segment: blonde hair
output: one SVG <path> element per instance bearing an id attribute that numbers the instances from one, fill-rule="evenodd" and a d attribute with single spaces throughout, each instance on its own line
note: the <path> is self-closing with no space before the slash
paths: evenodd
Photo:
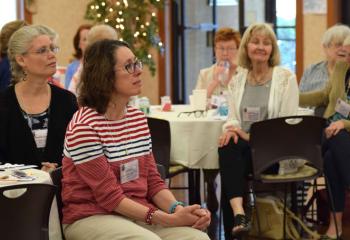
<path id="1" fill-rule="evenodd" d="M 238 52 L 238 64 L 243 67 L 249 69 L 252 67 L 250 58 L 248 56 L 247 50 L 247 46 L 253 35 L 259 33 L 269 37 L 272 43 L 272 51 L 268 63 L 270 67 L 273 67 L 280 64 L 280 53 L 279 48 L 277 44 L 277 39 L 275 34 L 272 28 L 269 24 L 265 23 L 254 23 L 249 26 L 244 33 L 241 42 Z"/>
<path id="2" fill-rule="evenodd" d="M 342 45 L 345 38 L 349 35 L 350 35 L 350 29 L 348 26 L 341 24 L 337 24 L 327 29 L 325 33 L 323 34 L 322 41 L 321 41 L 323 46 L 325 47 L 329 47 L 332 42 L 335 42 L 336 44 L 340 44 Z"/>
<path id="3" fill-rule="evenodd" d="M 18 64 L 16 60 L 16 56 L 26 54 L 33 40 L 38 37 L 42 35 L 48 36 L 53 40 L 57 38 L 57 33 L 50 28 L 46 26 L 42 25 L 32 25 L 30 26 L 25 26 L 16 31 L 11 37 L 9 41 L 8 48 L 8 55 L 11 67 L 12 83 L 15 84 L 22 80 L 25 76 L 25 74 L 22 67 Z"/>
<path id="4" fill-rule="evenodd" d="M 92 27 L 88 33 L 87 36 L 87 45 L 91 45 L 96 42 L 100 40 L 108 39 L 113 40 L 118 40 L 118 35 L 116 31 L 113 27 L 110 26 L 105 24 L 100 24 L 102 25 L 97 25 Z"/>

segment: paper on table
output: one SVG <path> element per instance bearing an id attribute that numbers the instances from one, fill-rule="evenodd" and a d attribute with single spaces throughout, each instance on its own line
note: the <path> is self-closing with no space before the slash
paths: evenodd
<path id="1" fill-rule="evenodd" d="M 5 175 L 1 177 L 0 178 L 0 182 L 18 182 L 33 181 L 37 178 L 33 176 L 20 177 L 16 177 L 11 175 Z"/>
<path id="2" fill-rule="evenodd" d="M 0 170 L 13 169 L 20 169 L 20 170 L 32 168 L 36 168 L 39 166 L 33 165 L 29 165 L 19 164 L 15 164 L 5 163 L 7 164 L 0 165 Z"/>

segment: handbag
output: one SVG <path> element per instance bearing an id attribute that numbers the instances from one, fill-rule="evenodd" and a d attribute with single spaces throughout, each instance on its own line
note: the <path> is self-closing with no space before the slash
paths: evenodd
<path id="1" fill-rule="evenodd" d="M 249 233 L 250 236 L 257 236 L 269 239 L 277 239 L 275 240 L 283 239 L 283 224 L 284 218 L 283 214 L 284 206 L 283 202 L 279 198 L 272 196 L 268 196 L 263 198 L 261 197 L 256 198 L 255 207 L 255 214 L 253 211 L 252 218 L 252 227 Z M 298 223 L 304 230 L 308 234 L 317 240 L 319 238 L 319 234 L 311 230 L 291 211 L 287 207 L 286 212 L 286 227 L 285 225 L 287 239 L 297 240 L 298 239 L 302 239 L 295 225 L 294 221 Z M 259 219 L 260 229 L 260 233 L 259 230 L 257 220 L 257 215 Z"/>

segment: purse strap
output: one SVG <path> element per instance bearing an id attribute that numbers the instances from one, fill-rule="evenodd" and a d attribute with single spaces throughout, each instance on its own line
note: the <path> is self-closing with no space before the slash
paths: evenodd
<path id="1" fill-rule="evenodd" d="M 299 224 L 303 229 L 306 232 L 311 236 L 316 239 L 319 239 L 320 237 L 320 236 L 317 232 L 313 231 L 307 226 L 305 224 L 300 218 L 295 215 L 292 211 L 287 208 L 286 207 L 286 212 L 288 215 L 286 216 L 290 217 L 290 221 L 287 221 L 287 225 L 293 224 L 292 220 L 294 220 L 298 222 Z M 287 233 L 293 240 L 300 239 L 299 233 L 297 231 L 294 226 L 293 227 L 287 226 L 286 231 L 287 229 Z M 284 208 L 284 205 L 281 200 L 276 200 L 276 205 L 282 209 Z M 289 230 L 289 234 L 288 232 Z"/>

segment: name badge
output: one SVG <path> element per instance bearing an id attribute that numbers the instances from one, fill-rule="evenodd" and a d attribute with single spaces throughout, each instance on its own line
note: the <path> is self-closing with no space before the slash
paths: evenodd
<path id="1" fill-rule="evenodd" d="M 48 129 L 39 129 L 37 130 L 32 130 L 32 131 L 37 148 L 44 148 L 46 145 L 46 141 L 47 137 Z"/>
<path id="2" fill-rule="evenodd" d="M 243 113 L 243 121 L 250 122 L 256 122 L 260 120 L 260 107 L 245 107 Z"/>
<path id="3" fill-rule="evenodd" d="M 347 118 L 349 116 L 350 110 L 350 104 L 346 103 L 346 102 L 339 98 L 338 97 L 337 102 L 335 107 L 335 111 L 343 116 Z"/>
<path id="4" fill-rule="evenodd" d="M 139 164 L 137 159 L 131 161 L 120 165 L 120 182 L 123 184 L 139 178 Z"/>

